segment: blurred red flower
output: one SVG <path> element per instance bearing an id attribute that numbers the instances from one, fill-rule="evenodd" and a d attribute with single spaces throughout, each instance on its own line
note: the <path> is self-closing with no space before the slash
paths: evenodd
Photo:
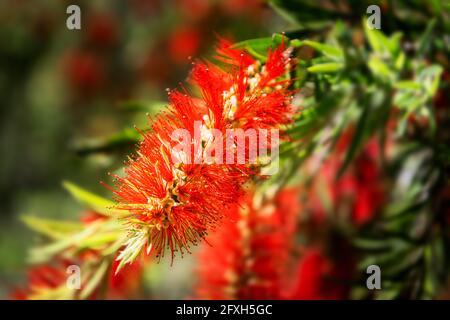
<path id="1" fill-rule="evenodd" d="M 227 216 L 220 229 L 216 230 L 207 240 L 199 254 L 197 296 L 202 299 L 282 299 L 289 276 L 288 265 L 293 244 L 293 236 L 296 229 L 296 220 L 299 208 L 298 191 L 293 189 L 280 192 L 274 199 L 261 204 L 255 204 L 252 196 L 246 197 L 242 204 L 235 204 L 225 215 Z"/>
<path id="2" fill-rule="evenodd" d="M 62 59 L 64 75 L 67 82 L 75 91 L 75 92 L 81 96 L 89 96 L 101 88 L 105 80 L 105 72 L 104 67 L 100 59 L 94 54 L 88 51 L 76 50 L 67 53 Z"/>
<path id="3" fill-rule="evenodd" d="M 366 146 L 356 157 L 353 163 L 338 180 L 337 175 L 342 165 L 344 156 L 351 138 L 351 130 L 348 133 L 343 135 L 336 145 L 336 151 L 321 165 L 317 176 L 311 188 L 308 205 L 313 213 L 313 217 L 316 222 L 323 222 L 326 216 L 326 211 L 331 209 L 333 214 L 345 213 L 349 213 L 351 221 L 357 226 L 363 225 L 373 220 L 378 210 L 382 205 L 384 201 L 383 186 L 383 181 L 378 159 L 380 152 L 377 141 L 373 140 L 369 141 Z M 324 198 L 328 197 L 331 202 L 329 209 L 324 203 Z"/>
<path id="4" fill-rule="evenodd" d="M 198 54 L 200 48 L 202 36 L 201 32 L 197 29 L 193 27 L 188 27 L 184 26 L 174 30 L 168 37 L 168 47 L 170 55 L 173 61 L 177 63 L 186 63 L 187 59 L 194 56 Z"/>

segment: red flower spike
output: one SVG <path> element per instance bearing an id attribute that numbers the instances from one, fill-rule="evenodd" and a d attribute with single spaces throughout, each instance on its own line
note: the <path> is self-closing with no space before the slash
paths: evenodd
<path id="1" fill-rule="evenodd" d="M 232 49 L 232 44 L 221 39 L 217 53 L 226 65 L 223 69 L 210 63 L 199 62 L 194 65 L 190 78 L 192 83 L 198 87 L 201 97 L 197 98 L 190 97 L 186 92 L 169 91 L 170 104 L 167 111 L 151 121 L 152 131 L 144 134 L 136 157 L 129 160 L 124 177 L 117 177 L 115 193 L 119 208 L 127 210 L 132 214 L 128 221 L 130 232 L 129 241 L 117 259 L 121 260 L 118 270 L 125 264 L 133 261 L 137 255 L 144 247 L 158 255 L 163 255 L 166 248 L 170 250 L 173 259 L 175 251 L 188 252 L 190 245 L 198 243 L 208 232 L 216 227 L 228 207 L 237 201 L 243 192 L 242 185 L 257 171 L 248 165 L 238 164 L 223 164 L 219 154 L 214 154 L 217 158 L 206 160 L 202 156 L 209 150 L 217 151 L 216 146 L 224 147 L 224 141 L 204 134 L 205 130 L 215 129 L 224 134 L 227 129 L 279 129 L 279 126 L 290 122 L 293 114 L 291 103 L 291 93 L 287 89 L 289 82 L 281 82 L 277 79 L 283 75 L 281 69 L 288 71 L 289 57 L 284 45 L 269 54 L 269 66 L 263 67 L 246 53 L 240 50 Z M 176 155 L 182 162 L 172 159 L 172 152 L 180 142 L 171 136 L 179 128 L 191 133 L 187 150 L 177 151 Z M 194 135 L 197 128 L 201 135 Z M 283 59 L 279 63 L 274 60 Z"/>
<path id="2" fill-rule="evenodd" d="M 309 199 L 310 206 L 314 216 L 317 221 L 323 221 L 326 215 L 326 210 L 320 200 L 319 194 L 325 194 L 330 197 L 332 213 L 341 212 L 340 208 L 347 206 L 351 214 L 351 222 L 357 227 L 362 226 L 373 221 L 379 209 L 384 202 L 385 195 L 383 193 L 383 181 L 377 159 L 380 153 L 378 143 L 374 140 L 370 140 L 360 154 L 355 157 L 354 165 L 350 166 L 340 179 L 336 180 L 337 173 L 342 164 L 344 152 L 350 141 L 351 134 L 353 134 L 353 130 L 348 130 L 340 139 L 337 143 L 335 153 L 323 163 L 318 174 L 317 182 L 313 185 Z"/>
<path id="3" fill-rule="evenodd" d="M 293 235 L 295 231 L 296 219 L 299 207 L 296 191 L 287 190 L 281 192 L 271 201 L 265 203 L 258 207 L 254 205 L 252 197 L 248 197 L 242 205 L 236 204 L 226 212 L 227 219 L 223 223 L 222 227 L 210 236 L 199 254 L 199 282 L 197 288 L 197 296 L 202 299 L 281 299 L 284 295 L 283 290 L 287 273 L 287 264 L 292 246 Z M 285 210 L 281 210 L 282 202 L 286 204 Z"/>
<path id="4" fill-rule="evenodd" d="M 324 285 L 326 275 L 330 273 L 332 266 L 330 261 L 322 254 L 320 250 L 313 248 L 309 248 L 304 254 L 298 266 L 297 275 L 297 285 L 291 297 L 292 299 L 307 300 L 318 300 L 327 298 L 326 294 L 324 291 Z"/>

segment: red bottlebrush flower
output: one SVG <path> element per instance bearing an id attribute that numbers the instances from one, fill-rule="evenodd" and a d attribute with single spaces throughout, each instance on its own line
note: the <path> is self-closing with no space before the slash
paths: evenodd
<path id="1" fill-rule="evenodd" d="M 286 73 L 290 67 L 291 60 L 290 55 L 291 50 L 286 50 L 284 42 L 279 46 L 275 50 L 269 49 L 268 58 L 263 70 L 261 72 L 261 78 L 258 84 L 259 88 L 263 88 L 267 86 L 271 86 L 273 87 L 282 84 L 284 80 L 277 82 L 277 79 Z"/>
<path id="2" fill-rule="evenodd" d="M 296 189 L 292 192 L 287 190 L 279 193 L 274 200 L 258 205 L 253 204 L 253 198 L 249 196 L 241 206 L 237 204 L 226 213 L 227 217 L 222 226 L 208 238 L 199 255 L 199 281 L 197 289 L 197 296 L 202 299 L 279 299 L 283 297 L 283 290 L 287 273 L 286 267 L 292 246 L 292 239 L 295 229 L 298 204 Z"/>
<path id="3" fill-rule="evenodd" d="M 189 244 L 196 244 L 222 215 L 224 208 L 238 198 L 241 192 L 239 186 L 243 181 L 241 176 L 220 165 L 188 165 L 178 168 L 171 160 L 170 148 L 162 144 L 158 137 L 165 134 L 162 130 L 169 127 L 163 126 L 164 120 L 161 124 L 155 123 L 153 127 L 155 135 L 146 135 L 140 149 L 138 158 L 131 160 L 126 170 L 126 178 L 116 177 L 121 184 L 121 188 L 115 191 L 118 199 L 122 201 L 119 207 L 133 212 L 138 221 L 138 231 L 143 231 L 148 242 L 159 256 L 167 246 L 173 254 L 176 251 L 184 252 L 189 250 Z"/>
<path id="4" fill-rule="evenodd" d="M 282 45 L 273 52 L 269 52 L 268 65 L 262 66 L 243 51 L 232 49 L 228 42 L 222 40 L 218 53 L 226 64 L 222 69 L 212 64 L 196 63 L 191 74 L 191 80 L 201 94 L 199 98 L 189 97 L 186 92 L 171 91 L 169 95 L 171 101 L 168 110 L 152 121 L 152 131 L 143 135 L 143 140 L 135 157 L 129 160 L 124 177 L 116 176 L 117 182 L 114 192 L 118 201 L 118 207 L 129 211 L 130 237 L 126 247 L 119 256 L 123 264 L 131 262 L 144 247 L 158 255 L 163 254 L 166 248 L 170 249 L 172 257 L 176 251 L 187 252 L 191 244 L 195 244 L 214 228 L 222 217 L 225 209 L 237 201 L 242 192 L 242 186 L 254 172 L 248 165 L 236 164 L 223 164 L 219 155 L 212 160 L 205 161 L 204 154 L 218 146 L 223 147 L 224 142 L 207 134 L 213 129 L 224 135 L 228 129 L 275 129 L 290 122 L 293 111 L 291 104 L 291 93 L 287 89 L 289 82 L 284 80 L 281 70 L 288 71 L 291 64 L 288 50 Z M 172 152 L 181 142 L 171 135 L 178 130 L 183 130 L 195 136 L 188 139 L 187 151 L 175 153 L 179 161 L 174 160 Z M 196 121 L 198 126 L 199 135 L 195 135 Z"/>

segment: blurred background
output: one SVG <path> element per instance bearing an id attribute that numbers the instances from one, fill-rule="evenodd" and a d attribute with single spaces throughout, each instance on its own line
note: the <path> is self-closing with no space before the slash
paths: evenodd
<path id="1" fill-rule="evenodd" d="M 188 75 L 191 59 L 209 56 L 219 35 L 238 40 L 261 37 L 283 29 L 284 24 L 268 7 L 257 0 L 105 0 L 89 1 L 1 0 L 0 5 L 0 99 L 1 103 L 0 148 L 0 298 L 7 297 L 12 288 L 24 282 L 27 252 L 36 238 L 19 219 L 24 214 L 55 218 L 79 219 L 83 208 L 60 187 L 63 180 L 70 180 L 96 193 L 110 197 L 110 193 L 98 181 L 109 181 L 106 173 L 117 169 L 133 146 L 137 134 L 132 125 L 146 128 L 146 112 L 156 112 L 166 101 L 166 88 L 173 88 Z M 162 298 L 177 298 L 186 296 L 189 279 L 178 279 L 190 273 L 177 273 L 176 268 L 189 268 L 189 259 L 185 259 L 174 268 L 157 267 L 171 273 L 172 277 L 165 277 L 168 283 L 158 283 Z M 66 26 L 66 9 L 72 3 L 81 7 L 81 30 L 68 30 Z M 161 290 L 161 287 L 171 288 L 170 281 L 178 281 L 177 289 Z M 152 276 L 158 273 L 153 269 Z"/>

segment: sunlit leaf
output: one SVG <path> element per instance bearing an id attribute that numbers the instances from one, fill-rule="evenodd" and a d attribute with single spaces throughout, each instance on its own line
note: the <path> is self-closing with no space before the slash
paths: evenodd
<path id="1" fill-rule="evenodd" d="M 128 214 L 125 210 L 114 209 L 115 205 L 114 202 L 97 195 L 80 187 L 73 183 L 68 181 L 64 181 L 63 184 L 64 188 L 69 191 L 71 195 L 81 203 L 85 205 L 89 208 L 98 213 L 103 214 L 107 216 L 114 216 L 118 218 Z"/>
<path id="2" fill-rule="evenodd" d="M 307 68 L 307 71 L 311 73 L 332 73 L 340 71 L 342 68 L 343 70 L 343 64 L 341 63 L 323 63 L 321 64 L 317 64 Z"/>
<path id="3" fill-rule="evenodd" d="M 96 269 L 93 275 L 89 277 L 89 278 L 82 290 L 80 294 L 80 299 L 86 299 L 90 297 L 99 286 L 102 281 L 105 281 L 105 278 L 110 267 L 110 261 L 107 260 L 109 259 L 104 259 Z"/>
<path id="4" fill-rule="evenodd" d="M 36 217 L 34 216 L 27 215 L 21 217 L 22 221 L 31 229 L 42 234 L 54 239 L 60 239 L 72 233 L 81 231 L 84 227 L 83 224 L 76 222 L 55 220 Z"/>
<path id="5" fill-rule="evenodd" d="M 308 40 L 304 40 L 301 45 L 307 45 L 315 49 L 325 55 L 337 61 L 341 61 L 343 57 L 343 53 L 341 49 L 334 46 L 329 45 L 320 43 L 318 42 Z"/>

